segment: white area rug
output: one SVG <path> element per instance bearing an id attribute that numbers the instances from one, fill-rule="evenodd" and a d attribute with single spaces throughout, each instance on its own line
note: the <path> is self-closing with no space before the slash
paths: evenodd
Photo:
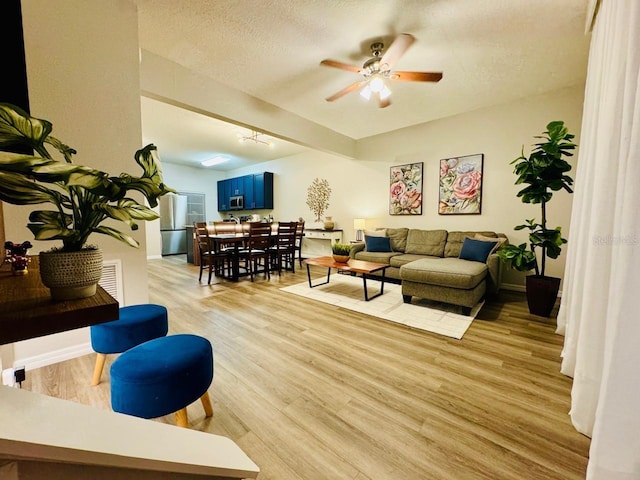
<path id="1" fill-rule="evenodd" d="M 461 339 L 482 306 L 484 302 L 480 303 L 473 308 L 470 317 L 460 314 L 460 307 L 413 297 L 411 305 L 403 303 L 400 284 L 385 283 L 383 295 L 366 302 L 364 298 L 362 278 L 332 273 L 330 283 L 316 287 L 310 288 L 307 281 L 299 284 L 281 288 L 281 290 L 315 300 L 380 318 L 414 328 L 439 334 L 454 338 Z M 379 291 L 380 282 L 375 280 L 366 280 L 370 296 L 374 295 Z M 326 276 L 316 277 L 312 280 L 314 285 L 325 280 Z"/>

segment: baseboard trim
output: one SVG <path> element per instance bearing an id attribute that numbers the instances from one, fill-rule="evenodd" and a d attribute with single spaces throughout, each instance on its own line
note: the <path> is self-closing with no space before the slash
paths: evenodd
<path id="1" fill-rule="evenodd" d="M 149 255 L 148 257 L 147 255 L 147 260 L 149 260 L 162 259 L 162 255 Z"/>
<path id="2" fill-rule="evenodd" d="M 501 289 L 512 291 L 522 292 L 526 292 L 526 287 L 523 285 L 516 284 L 502 283 L 500 286 Z"/>
<path id="3" fill-rule="evenodd" d="M 519 292 L 526 293 L 526 286 L 517 284 L 502 283 L 500 287 L 500 288 L 504 290 L 515 291 Z M 561 289 L 558 293 L 558 298 L 562 298 L 562 291 Z"/>
<path id="4" fill-rule="evenodd" d="M 90 342 L 80 344 L 71 346 L 37 355 L 31 357 L 17 358 L 14 361 L 14 366 L 20 365 L 25 367 L 26 372 L 27 371 L 57 363 L 82 356 L 93 352 Z"/>

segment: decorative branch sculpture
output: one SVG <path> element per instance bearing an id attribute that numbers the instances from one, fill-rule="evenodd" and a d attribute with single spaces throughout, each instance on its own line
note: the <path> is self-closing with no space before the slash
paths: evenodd
<path id="1" fill-rule="evenodd" d="M 315 217 L 315 221 L 317 222 L 321 221 L 322 216 L 329 206 L 329 200 L 331 192 L 331 189 L 327 180 L 323 179 L 315 178 L 312 183 L 308 188 L 307 193 L 307 198 L 306 203 Z"/>

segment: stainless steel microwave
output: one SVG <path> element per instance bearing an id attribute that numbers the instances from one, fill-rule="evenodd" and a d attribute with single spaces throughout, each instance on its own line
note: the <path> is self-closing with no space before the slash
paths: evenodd
<path id="1" fill-rule="evenodd" d="M 231 196 L 229 201 L 230 203 L 230 209 L 235 210 L 240 210 L 244 209 L 244 197 L 241 195 L 237 195 L 235 196 Z"/>

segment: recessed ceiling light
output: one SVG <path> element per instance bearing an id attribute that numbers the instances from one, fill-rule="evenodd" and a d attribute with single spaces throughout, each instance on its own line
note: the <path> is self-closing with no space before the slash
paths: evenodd
<path id="1" fill-rule="evenodd" d="M 229 160 L 230 159 L 221 156 L 217 156 L 215 157 L 201 162 L 201 165 L 206 166 L 212 166 L 223 163 Z"/>

